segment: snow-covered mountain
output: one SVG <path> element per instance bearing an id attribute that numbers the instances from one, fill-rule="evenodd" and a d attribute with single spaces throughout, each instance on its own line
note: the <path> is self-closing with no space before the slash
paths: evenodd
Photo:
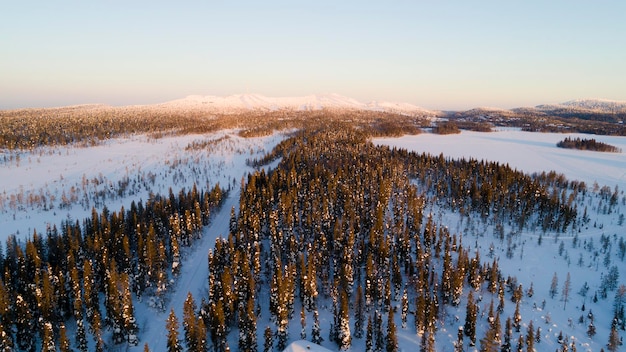
<path id="1" fill-rule="evenodd" d="M 343 109 L 350 110 L 382 111 L 413 115 L 431 114 L 432 112 L 412 104 L 377 101 L 366 103 L 361 102 L 355 99 L 336 94 L 318 94 L 299 97 L 269 97 L 258 94 L 238 94 L 224 97 L 192 95 L 185 98 L 171 101 L 157 105 L 157 107 L 202 110 L 223 113 L 255 110 L 260 111 L 277 111 L 281 110 L 306 111 L 329 109 L 330 110 L 339 110 Z"/>
<path id="2" fill-rule="evenodd" d="M 626 112 L 626 101 L 617 101 L 602 99 L 577 99 L 558 104 L 549 104 L 536 106 L 537 109 L 544 111 L 559 110 L 563 109 L 576 110 L 591 111 L 601 113 L 620 113 Z"/>

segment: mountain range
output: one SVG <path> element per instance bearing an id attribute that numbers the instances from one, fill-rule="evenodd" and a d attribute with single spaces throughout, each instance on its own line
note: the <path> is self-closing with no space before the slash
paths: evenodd
<path id="1" fill-rule="evenodd" d="M 372 101 L 366 104 L 355 99 L 336 94 L 318 94 L 299 97 L 269 97 L 258 94 L 238 94 L 224 97 L 192 95 L 184 98 L 156 105 L 157 107 L 172 108 L 197 109 L 218 112 L 240 112 L 252 110 L 261 111 L 277 111 L 281 110 L 306 111 L 329 109 L 334 110 L 360 110 L 389 112 L 412 115 L 421 115 L 433 113 L 429 110 L 407 103 L 399 103 L 380 101 Z"/>
<path id="2" fill-rule="evenodd" d="M 444 112 L 436 110 L 430 110 L 408 103 L 380 101 L 372 101 L 365 103 L 352 98 L 336 94 L 317 94 L 298 97 L 269 97 L 258 94 L 237 94 L 224 97 L 193 95 L 163 103 L 154 105 L 155 108 L 204 110 L 219 113 L 226 113 L 252 111 L 278 111 L 282 110 L 303 111 L 321 110 L 325 109 L 334 110 L 355 110 L 378 111 L 420 116 L 428 115 L 433 116 L 445 114 Z M 573 100 L 558 104 L 548 104 L 531 107 L 522 107 L 513 109 L 475 108 L 467 111 L 484 111 L 506 113 L 506 112 L 523 113 L 552 114 L 572 113 L 621 114 L 626 113 L 626 101 L 616 101 L 600 99 L 583 99 L 579 100 Z"/>

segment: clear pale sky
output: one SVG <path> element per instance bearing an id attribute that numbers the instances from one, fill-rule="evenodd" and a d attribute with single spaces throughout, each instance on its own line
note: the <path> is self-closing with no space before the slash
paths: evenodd
<path id="1" fill-rule="evenodd" d="M 433 109 L 466 109 L 479 106 L 514 107 L 561 102 L 578 98 L 600 98 L 626 101 L 626 1 L 535 0 L 513 1 L 321 1 L 80 1 L 60 0 L 56 1 L 0 0 L 0 109 L 94 103 L 117 105 L 158 103 L 194 94 L 223 96 L 242 93 L 257 93 L 269 96 L 298 96 L 321 93 L 337 93 L 363 101 L 378 100 L 406 102 Z"/>

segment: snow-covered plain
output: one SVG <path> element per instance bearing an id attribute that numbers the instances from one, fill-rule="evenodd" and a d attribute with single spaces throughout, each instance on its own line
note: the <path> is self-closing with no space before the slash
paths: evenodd
<path id="1" fill-rule="evenodd" d="M 577 134 L 539 133 L 525 132 L 514 129 L 504 129 L 496 132 L 486 133 L 481 132 L 465 131 L 457 135 L 439 135 L 427 133 L 415 136 L 405 136 L 398 138 L 378 138 L 373 140 L 375 144 L 401 148 L 438 155 L 442 153 L 445 157 L 456 158 L 470 158 L 507 163 L 512 167 L 527 173 L 554 171 L 564 174 L 568 179 L 584 181 L 590 187 L 597 181 L 600 186 L 606 185 L 610 187 L 617 185 L 622 189 L 626 189 L 626 153 L 606 153 L 557 148 L 556 143 L 567 137 L 586 139 L 593 138 L 599 141 L 613 145 L 626 151 L 626 137 L 604 136 L 593 136 L 586 134 Z"/>
<path id="2" fill-rule="evenodd" d="M 186 250 L 180 275 L 171 290 L 168 304 L 163 311 L 152 308 L 147 300 L 135 304 L 140 345 L 129 350 L 140 351 L 146 342 L 153 351 L 164 351 L 166 338 L 165 321 L 171 307 L 181 318 L 184 299 L 190 291 L 198 302 L 206 293 L 207 272 L 206 255 L 217 237 L 227 235 L 230 208 L 238 205 L 240 181 L 251 169 L 245 163 L 246 158 L 255 158 L 270 150 L 285 136 L 281 134 L 260 138 L 239 138 L 235 131 L 222 131 L 216 134 L 179 136 L 154 139 L 144 135 L 110 140 L 100 145 L 88 148 L 68 147 L 44 148 L 0 161 L 0 242 L 10 235 L 25 240 L 34 230 L 42 234 L 46 227 L 67 218 L 82 219 L 90 214 L 92 207 L 118 210 L 122 206 L 128 207 L 131 201 L 147 200 L 150 193 L 167 193 L 170 187 L 176 192 L 184 187 L 188 189 L 195 183 L 202 187 L 218 183 L 231 192 L 222 209 L 204 230 L 202 239 Z M 408 137 L 374 139 L 375 144 L 393 146 L 455 158 L 468 157 L 502 162 L 529 173 L 555 170 L 568 178 L 585 181 L 590 189 L 594 183 L 620 188 L 620 201 L 614 213 L 604 214 L 597 198 L 589 196 L 585 203 L 589 208 L 590 223 L 565 234 L 543 234 L 543 244 L 538 244 L 539 232 L 526 231 L 511 235 L 517 250 L 511 258 L 505 256 L 507 244 L 495 238 L 493 228 L 476 217 L 468 220 L 448 211 L 435 209 L 436 214 L 453 232 L 463 236 L 464 245 L 480 251 L 484 261 L 497 257 L 504 275 L 515 276 L 526 290 L 532 284 L 536 294 L 522 299 L 523 334 L 530 319 L 542 329 L 542 342 L 535 345 L 537 351 L 553 351 L 558 347 L 557 336 L 561 330 L 565 336 L 575 336 L 578 351 L 598 351 L 607 343 L 614 294 L 593 304 L 591 298 L 611 265 L 619 267 L 620 283 L 625 283 L 626 267 L 617 257 L 615 241 L 624 235 L 624 226 L 618 224 L 618 215 L 625 213 L 621 190 L 626 189 L 626 155 L 559 149 L 554 144 L 569 135 L 528 133 L 514 130 L 505 130 L 491 133 L 467 132 L 445 136 L 426 134 Z M 455 308 L 448 306 L 438 326 L 436 342 L 438 351 L 452 351 L 458 326 L 463 325 L 465 302 Z M 398 339 L 402 351 L 418 350 L 420 341 L 410 321 L 407 328 L 402 328 L 397 313 Z M 324 347 L 334 351 L 338 347 L 327 339 L 331 317 L 330 311 L 320 310 L 320 321 Z M 586 332 L 588 320 L 579 325 L 578 318 L 593 310 L 598 334 L 588 339 Z M 566 307 L 559 297 L 567 272 L 571 273 L 572 298 Z M 626 150 L 626 137 L 593 136 L 599 140 Z M 553 300 L 547 295 L 554 272 L 559 277 L 559 293 Z M 298 340 L 301 325 L 295 318 L 289 325 L 290 341 Z M 270 324 L 266 318 L 257 322 L 260 350 L 263 343 L 263 329 Z M 480 303 L 479 319 L 484 319 L 490 299 L 486 296 Z M 352 339 L 352 351 L 364 351 L 365 339 Z M 609 255 L 602 251 L 600 240 L 602 235 L 610 237 Z M 586 281 L 590 288 L 586 297 L 576 294 Z M 230 347 L 236 350 L 236 331 L 229 336 Z M 508 303 L 502 317 L 511 316 L 514 304 Z M 203 148 L 186 148 L 194 143 L 207 143 Z M 128 185 L 121 194 L 116 191 L 120 183 Z M 483 336 L 485 330 L 477 330 L 478 340 Z M 561 241 L 566 249 L 559 254 Z M 568 136 L 590 138 L 586 134 Z M 302 348 L 303 343 L 296 343 L 294 348 Z M 584 302 L 587 311 L 580 310 Z M 309 329 L 313 321 L 306 321 Z"/>
<path id="3" fill-rule="evenodd" d="M 441 209 L 435 215 L 455 233 L 462 234 L 464 244 L 480 251 L 482 260 L 499 259 L 499 264 L 504 276 L 515 276 L 526 291 L 533 284 L 534 297 L 524 297 L 521 306 L 524 335 L 529 321 L 533 320 L 534 328 L 542 328 L 542 342 L 534 345 L 537 351 L 553 351 L 561 345 L 556 341 L 559 333 L 575 341 L 578 351 L 597 351 L 606 346 L 613 314 L 614 292 L 609 292 L 608 298 L 592 302 L 592 298 L 612 265 L 619 268 L 619 284 L 626 283 L 626 264 L 617 257 L 617 241 L 624 236 L 626 227 L 617 220 L 626 210 L 624 191 L 626 187 L 626 153 L 605 153 L 557 148 L 556 143 L 566 137 L 592 138 L 626 150 L 626 137 L 594 136 L 577 134 L 533 133 L 510 129 L 487 133 L 464 131 L 456 135 L 437 135 L 428 133 L 397 138 L 377 138 L 372 141 L 378 145 L 384 145 L 453 158 L 469 158 L 507 163 L 512 167 L 527 173 L 556 171 L 565 175 L 567 179 L 584 181 L 590 191 L 596 181 L 600 187 L 607 186 L 613 191 L 618 186 L 620 200 L 616 211 L 607 214 L 599 201 L 593 196 L 587 197 L 584 204 L 579 205 L 579 218 L 583 217 L 581 209 L 587 205 L 591 221 L 565 234 L 556 234 L 526 231 L 519 233 L 507 228 L 516 250 L 512 258 L 505 256 L 507 244 L 495 238 L 493 227 L 480 222 L 477 218 L 464 223 L 459 215 Z M 457 327 L 463 325 L 465 314 L 465 301 L 456 309 L 447 306 L 447 320 L 437 333 L 438 351 L 453 351 L 452 341 L 456 339 Z M 408 351 L 420 341 L 408 331 L 399 328 L 399 341 L 404 350 Z M 571 274 L 571 300 L 566 304 L 560 298 L 567 274 Z M 589 322 L 587 314 L 593 311 L 597 333 L 592 339 L 586 333 Z M 548 297 L 553 274 L 558 276 L 558 292 L 554 299 Z M 480 306 L 479 314 L 484 318 L 489 306 L 490 298 L 485 297 Z M 514 305 L 509 302 L 502 317 L 512 316 Z M 603 236 L 609 239 L 608 250 L 604 250 L 600 243 Z M 590 287 L 585 297 L 579 293 L 585 283 Z M 477 330 L 478 340 L 483 336 L 485 330 Z M 543 242 L 539 246 L 540 234 Z M 561 245 L 564 250 L 559 254 Z"/>

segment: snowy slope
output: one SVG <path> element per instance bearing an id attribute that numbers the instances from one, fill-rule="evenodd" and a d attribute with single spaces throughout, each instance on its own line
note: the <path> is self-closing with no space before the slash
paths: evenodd
<path id="1" fill-rule="evenodd" d="M 299 97 L 268 97 L 257 94 L 239 94 L 225 97 L 192 95 L 184 98 L 156 105 L 155 107 L 170 109 L 174 108 L 183 109 L 197 109 L 222 113 L 231 112 L 238 112 L 254 110 L 265 111 L 290 110 L 295 111 L 306 111 L 327 109 L 334 110 L 344 109 L 353 110 L 382 111 L 406 114 L 430 114 L 429 111 L 411 104 L 405 103 L 377 102 L 363 103 L 354 99 L 336 94 L 328 94 L 310 95 Z"/>
<path id="2" fill-rule="evenodd" d="M 618 101 L 602 99 L 577 99 L 554 105 L 544 105 L 537 107 L 545 109 L 556 108 L 566 108 L 586 110 L 591 110 L 599 112 L 607 112 L 611 113 L 616 112 L 626 112 L 626 101 Z"/>

